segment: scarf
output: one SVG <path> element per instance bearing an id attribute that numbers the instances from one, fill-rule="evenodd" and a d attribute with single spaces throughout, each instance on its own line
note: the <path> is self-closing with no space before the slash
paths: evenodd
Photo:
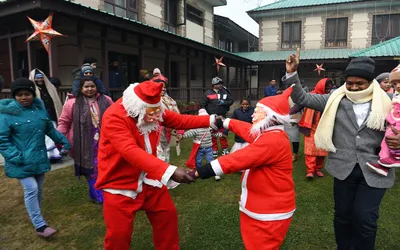
<path id="1" fill-rule="evenodd" d="M 333 92 L 330 96 L 325 107 L 314 137 L 315 143 L 317 148 L 332 152 L 336 152 L 336 149 L 332 141 L 333 132 L 336 113 L 342 98 L 345 97 L 354 103 L 365 103 L 372 100 L 370 113 L 367 118 L 367 127 L 374 130 L 385 131 L 385 117 L 389 114 L 391 107 L 391 101 L 387 94 L 380 88 L 379 84 L 375 79 L 366 90 L 359 91 L 347 91 L 345 84 Z"/>
<path id="2" fill-rule="evenodd" d="M 87 169 L 93 169 L 93 140 L 94 140 L 92 132 L 93 127 L 92 118 L 91 114 L 90 107 L 87 100 L 83 95 L 79 95 L 76 99 L 73 109 L 73 158 L 75 163 L 81 167 Z M 106 109 L 111 105 L 108 99 L 103 95 L 98 94 L 95 101 L 95 106 L 97 104 L 99 111 L 99 123 L 95 127 L 98 125 L 101 129 L 101 119 Z"/>
<path id="3" fill-rule="evenodd" d="M 35 69 L 31 71 L 29 75 L 29 79 L 35 83 L 35 91 L 38 98 L 41 99 L 41 96 L 40 91 L 35 81 L 35 77 L 36 71 L 42 74 L 43 74 L 44 83 L 47 90 L 53 102 L 57 117 L 57 120 L 60 116 L 62 111 L 63 105 L 58 94 L 56 87 L 51 83 L 47 77 L 42 71 L 38 69 Z"/>

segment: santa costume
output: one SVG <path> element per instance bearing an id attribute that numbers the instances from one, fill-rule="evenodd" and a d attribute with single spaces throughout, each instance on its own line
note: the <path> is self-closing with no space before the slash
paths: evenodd
<path id="1" fill-rule="evenodd" d="M 209 126 L 215 124 L 215 116 L 197 116 L 181 115 L 171 111 L 165 110 L 161 102 L 161 96 L 162 84 L 150 81 L 146 81 L 141 83 L 131 84 L 124 92 L 122 97 L 107 109 L 103 116 L 103 125 L 101 129 L 101 136 L 98 154 L 98 177 L 95 188 L 103 190 L 104 198 L 103 211 L 107 231 L 105 238 L 105 249 L 114 249 L 123 250 L 130 249 L 131 237 L 135 215 L 138 210 L 144 210 L 153 228 L 153 238 L 155 249 L 159 250 L 172 250 L 179 249 L 178 224 L 176 209 L 166 187 L 177 168 L 161 160 L 156 157 L 156 148 L 160 135 L 160 125 L 176 129 L 189 129 Z M 150 121 L 148 117 L 160 114 L 154 121 Z M 157 111 L 149 113 L 149 108 Z"/>
<path id="2" fill-rule="evenodd" d="M 246 250 L 279 249 L 285 237 L 291 222 L 295 209 L 295 198 L 294 183 L 292 177 L 292 153 L 289 139 L 282 125 L 290 123 L 289 112 L 290 112 L 288 99 L 293 88 L 289 88 L 281 95 L 263 98 L 257 103 L 253 118 L 253 124 L 236 120 L 225 119 L 224 126 L 248 142 L 248 146 L 231 154 L 221 157 L 197 169 L 196 175 L 204 179 L 212 176 L 232 173 L 244 170 L 241 180 L 242 191 L 239 203 L 240 213 L 240 226 L 242 236 Z"/>

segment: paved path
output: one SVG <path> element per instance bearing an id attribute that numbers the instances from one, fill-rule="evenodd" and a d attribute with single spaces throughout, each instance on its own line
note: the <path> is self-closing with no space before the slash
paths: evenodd
<path id="1" fill-rule="evenodd" d="M 51 168 L 53 169 L 51 170 L 54 170 L 66 167 L 71 166 L 73 165 L 73 161 L 72 158 L 68 157 L 65 157 L 60 163 L 52 164 Z M 4 166 L 4 159 L 1 155 L 0 153 L 0 166 Z"/>

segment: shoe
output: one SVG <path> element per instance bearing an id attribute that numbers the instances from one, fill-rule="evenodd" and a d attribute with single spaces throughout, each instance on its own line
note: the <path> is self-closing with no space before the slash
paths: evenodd
<path id="1" fill-rule="evenodd" d="M 48 227 L 46 227 L 43 232 L 36 232 L 38 236 L 40 236 L 44 238 L 47 238 L 53 235 L 57 232 L 54 228 Z"/>
<path id="2" fill-rule="evenodd" d="M 229 150 L 227 149 L 223 149 L 222 151 L 222 155 L 228 155 L 229 154 Z"/>
<path id="3" fill-rule="evenodd" d="M 378 163 L 383 166 L 389 168 L 396 167 L 400 167 L 400 160 L 395 159 L 397 158 L 392 157 L 389 157 L 385 158 L 378 160 Z"/>
<path id="4" fill-rule="evenodd" d="M 217 158 L 218 156 L 218 151 L 212 151 L 212 154 L 214 158 Z"/>
<path id="5" fill-rule="evenodd" d="M 373 163 L 367 162 L 366 164 L 370 169 L 372 171 L 382 176 L 387 176 L 388 174 L 389 169 L 380 165 L 379 163 Z"/>
<path id="6" fill-rule="evenodd" d="M 324 177 L 324 174 L 320 171 L 316 171 L 314 174 L 319 177 Z"/>
<path id="7" fill-rule="evenodd" d="M 298 161 L 297 160 L 297 154 L 292 154 L 292 162 Z"/>
<path id="8" fill-rule="evenodd" d="M 307 173 L 306 175 L 306 178 L 310 180 L 313 179 L 314 175 L 314 174 L 310 172 L 311 173 Z"/>
<path id="9" fill-rule="evenodd" d="M 215 180 L 217 181 L 221 180 L 221 177 L 219 176 L 215 176 Z"/>
<path id="10" fill-rule="evenodd" d="M 90 201 L 95 204 L 98 205 L 102 205 L 102 202 L 101 202 L 94 198 L 90 198 Z"/>

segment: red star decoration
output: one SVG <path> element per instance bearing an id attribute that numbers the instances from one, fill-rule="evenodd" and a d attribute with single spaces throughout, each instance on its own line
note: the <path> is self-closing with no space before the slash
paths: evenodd
<path id="1" fill-rule="evenodd" d="M 215 64 L 217 68 L 217 72 L 219 72 L 220 67 L 225 67 L 226 65 L 222 63 L 222 61 L 224 57 L 222 56 L 220 59 L 216 58 L 215 57 L 215 61 L 214 66 Z"/>
<path id="2" fill-rule="evenodd" d="M 32 25 L 35 30 L 33 34 L 28 38 L 27 37 L 26 42 L 30 41 L 30 40 L 34 41 L 35 40 L 40 40 L 42 43 L 47 52 L 49 53 L 50 43 L 52 38 L 56 36 L 64 36 L 64 35 L 52 29 L 53 13 L 51 13 L 43 22 L 39 22 L 34 20 L 29 17 L 28 18 Z"/>
<path id="3" fill-rule="evenodd" d="M 317 67 L 314 71 L 318 71 L 318 75 L 320 75 L 321 71 L 326 71 L 323 67 L 323 63 L 320 65 L 316 64 L 316 68 Z"/>

